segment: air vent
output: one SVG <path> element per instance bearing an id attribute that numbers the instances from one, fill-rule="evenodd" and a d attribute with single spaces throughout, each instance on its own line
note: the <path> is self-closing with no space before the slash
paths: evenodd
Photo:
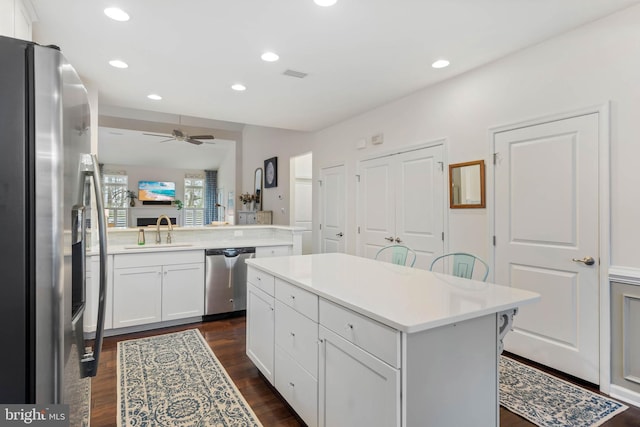
<path id="1" fill-rule="evenodd" d="M 298 78 L 305 78 L 308 74 L 303 72 L 295 71 L 296 70 L 287 69 L 283 74 L 287 76 Z"/>

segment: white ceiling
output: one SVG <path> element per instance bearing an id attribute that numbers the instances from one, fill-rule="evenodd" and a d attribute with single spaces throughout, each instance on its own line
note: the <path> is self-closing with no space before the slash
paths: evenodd
<path id="1" fill-rule="evenodd" d="M 32 0 L 39 20 L 34 25 L 34 38 L 41 44 L 57 44 L 83 77 L 99 88 L 100 104 L 290 129 L 315 131 L 425 87 L 456 75 L 638 2 L 634 0 L 339 0 L 336 6 L 325 8 L 317 6 L 311 0 L 118 0 Z M 132 16 L 129 22 L 116 22 L 103 15 L 103 8 L 119 6 Z M 269 49 L 280 54 L 280 61 L 272 63 L 261 62 L 260 55 Z M 444 57 L 451 61 L 451 67 L 438 70 L 431 68 L 432 61 Z M 107 62 L 115 57 L 130 64 L 127 70 L 113 69 Z M 309 74 L 305 79 L 290 78 L 282 74 L 288 68 Z M 249 88 L 244 92 L 235 92 L 229 87 L 239 81 Z M 150 92 L 164 96 L 163 101 L 152 101 L 145 98 Z"/>
<path id="2" fill-rule="evenodd" d="M 99 142 L 98 157 L 101 163 L 121 165 L 144 165 L 165 168 L 200 170 L 217 170 L 222 162 L 226 159 L 229 154 L 235 155 L 235 142 L 221 139 L 206 142 L 201 145 L 195 145 L 187 142 L 174 140 L 163 142 L 167 138 L 145 135 L 142 131 L 99 127 Z"/>

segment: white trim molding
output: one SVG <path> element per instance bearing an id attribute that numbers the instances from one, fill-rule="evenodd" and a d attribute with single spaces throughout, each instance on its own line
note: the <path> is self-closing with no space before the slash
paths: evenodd
<path id="1" fill-rule="evenodd" d="M 613 398 L 617 399 L 629 404 L 640 407 L 640 393 L 627 389 L 618 385 L 611 384 L 609 396 Z"/>
<path id="2" fill-rule="evenodd" d="M 631 267 L 617 266 L 614 265 L 609 268 L 608 273 L 609 281 L 611 282 L 627 284 L 640 286 L 640 268 Z"/>

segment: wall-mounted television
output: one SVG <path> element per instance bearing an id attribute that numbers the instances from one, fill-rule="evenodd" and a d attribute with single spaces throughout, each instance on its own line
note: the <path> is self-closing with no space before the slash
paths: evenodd
<path id="1" fill-rule="evenodd" d="M 175 182 L 149 181 L 139 181 L 138 186 L 138 199 L 141 201 L 171 201 L 175 200 L 176 192 L 176 187 Z"/>

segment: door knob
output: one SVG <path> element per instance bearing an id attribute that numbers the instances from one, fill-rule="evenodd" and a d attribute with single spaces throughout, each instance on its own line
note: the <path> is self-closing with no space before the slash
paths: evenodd
<path id="1" fill-rule="evenodd" d="M 385 237 L 384 239 L 389 241 L 392 242 L 394 241 L 394 238 L 392 237 Z"/>
<path id="2" fill-rule="evenodd" d="M 343 232 L 340 232 L 335 235 L 338 237 L 343 237 Z"/>
<path id="3" fill-rule="evenodd" d="M 573 258 L 572 261 L 576 262 L 580 262 L 585 264 L 586 265 L 591 265 L 595 264 L 595 262 L 594 258 L 590 256 L 587 256 L 581 259 Z"/>

